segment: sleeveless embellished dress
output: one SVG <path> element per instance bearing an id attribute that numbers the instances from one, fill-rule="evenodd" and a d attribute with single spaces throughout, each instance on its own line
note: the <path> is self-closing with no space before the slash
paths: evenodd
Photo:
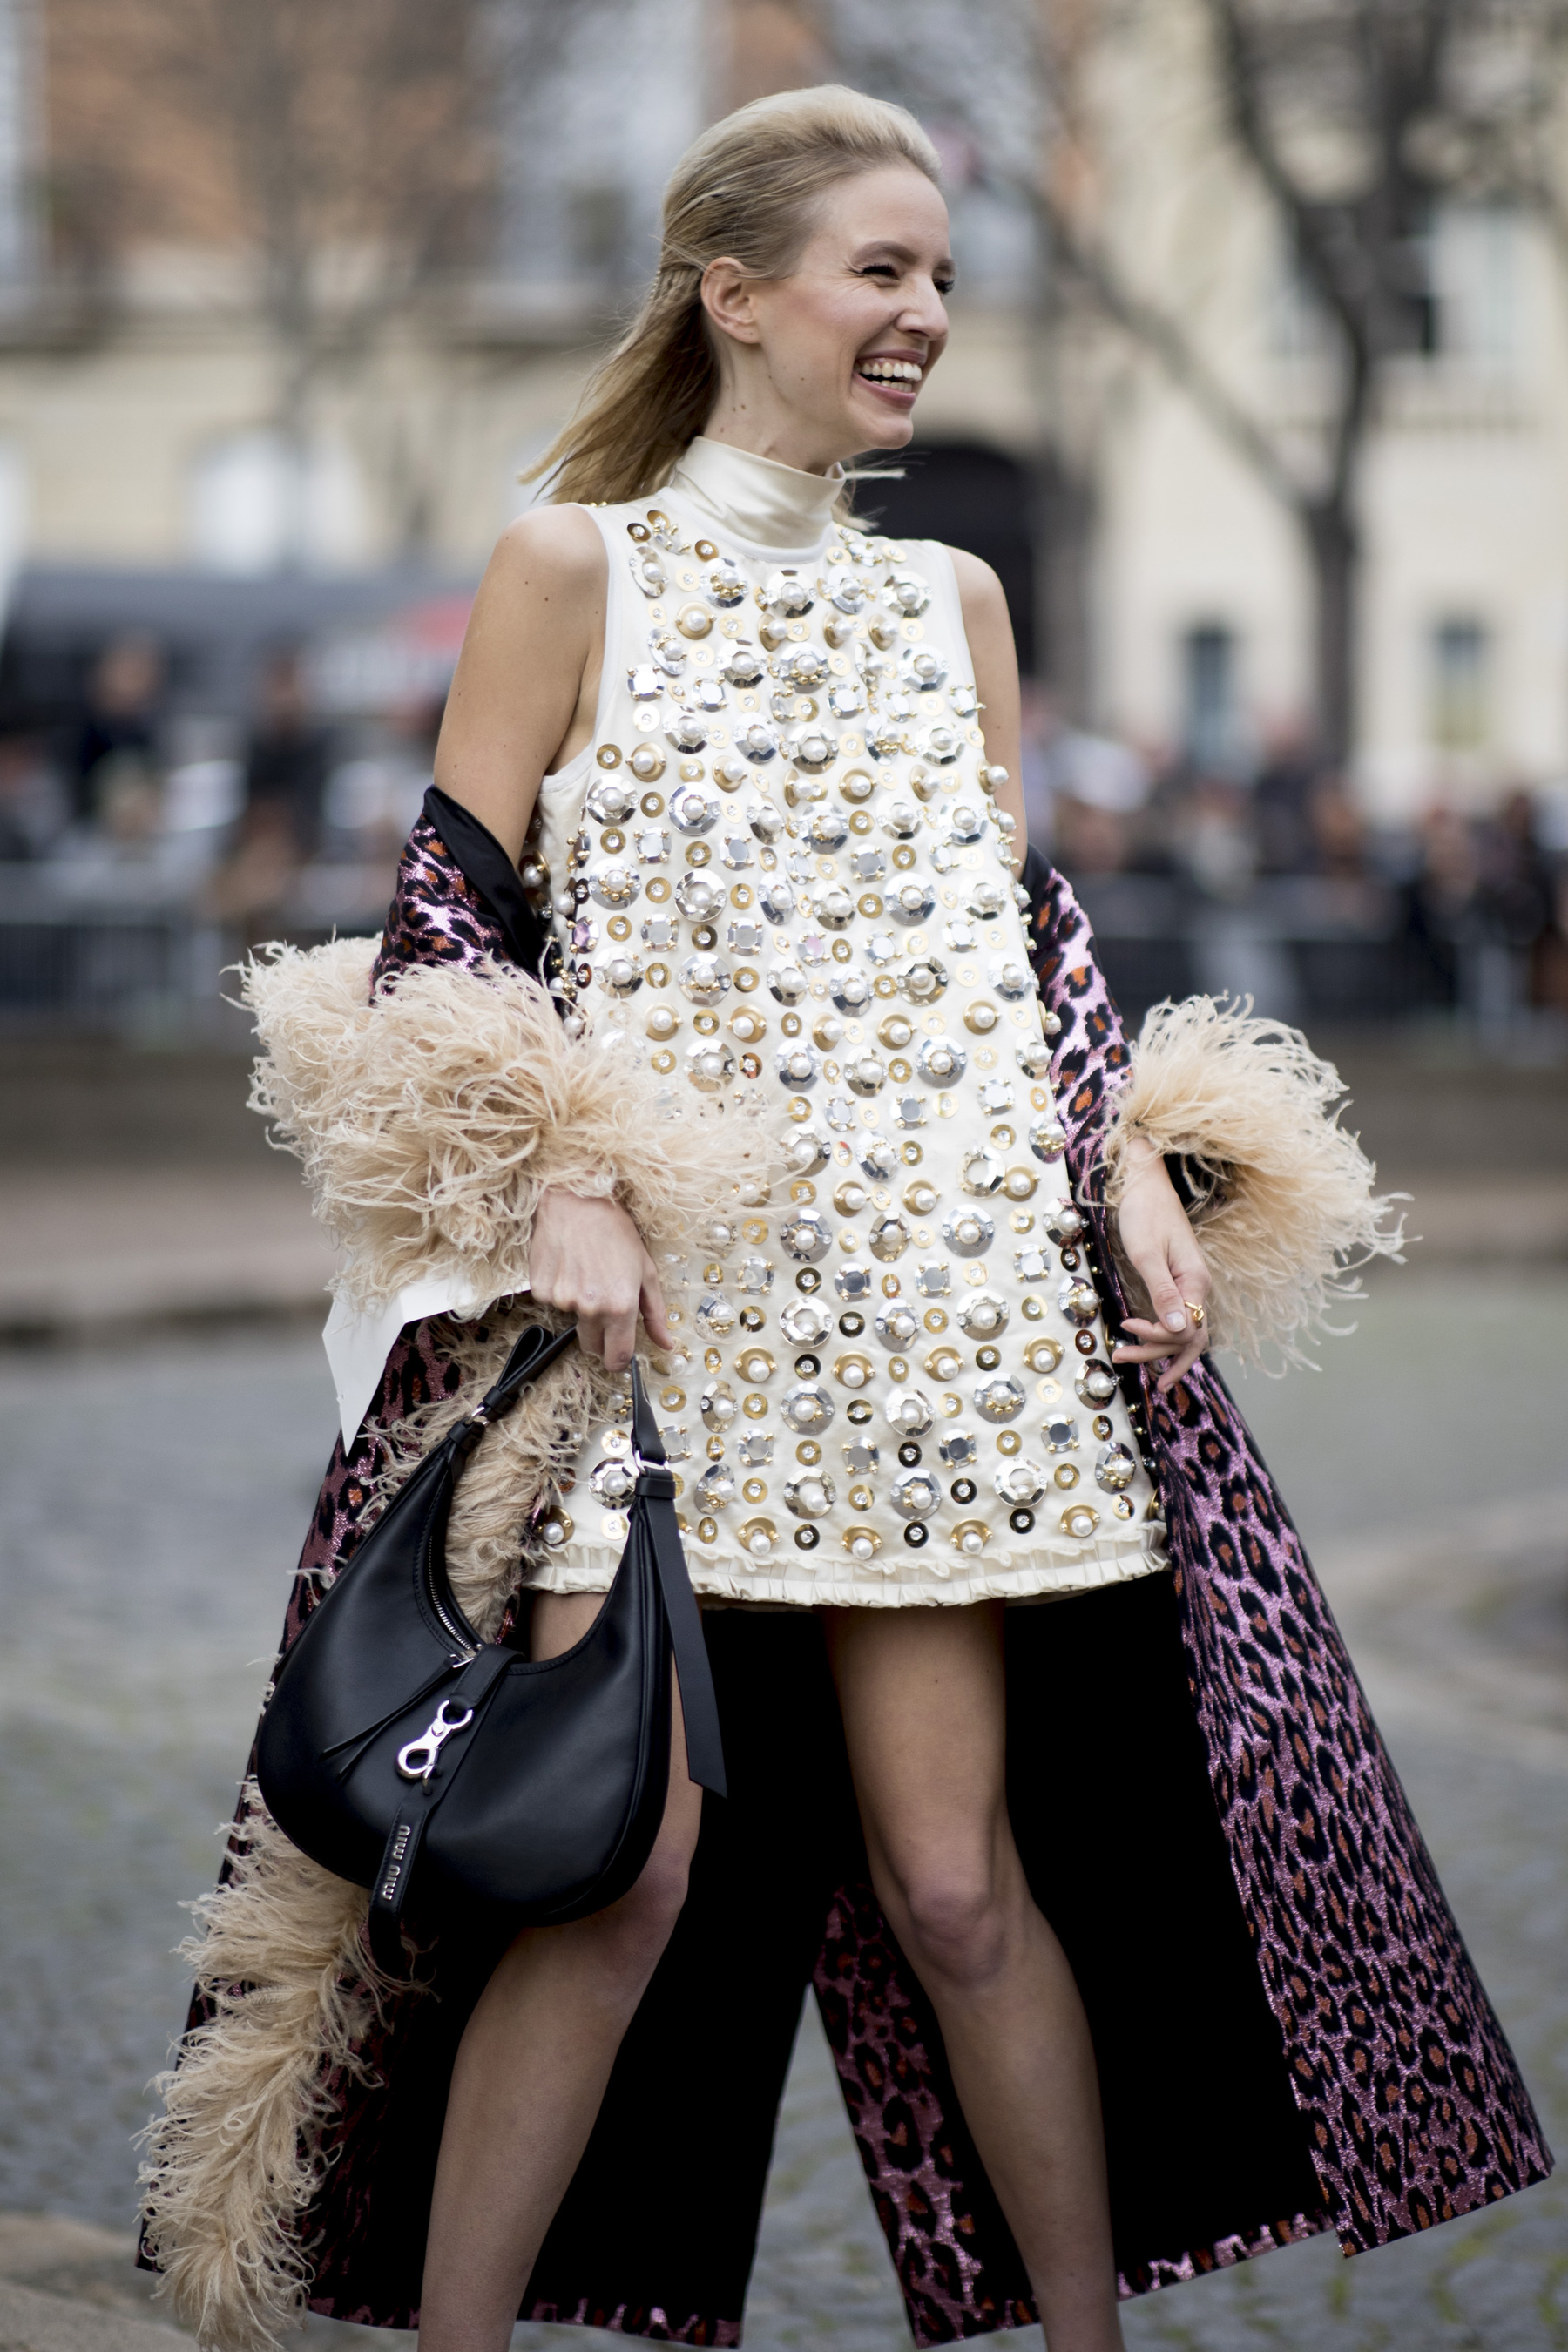
<path id="1" fill-rule="evenodd" d="M 696 1591 L 711 1601 L 883 1606 L 1046 1599 L 1163 1568 L 1163 1523 L 1108 1358 L 1100 1303 L 1082 1257 L 1016 885 L 1012 820 L 996 808 L 952 565 L 939 543 L 895 544 L 830 520 L 840 479 L 805 474 L 700 437 L 666 488 L 644 501 L 590 509 L 605 540 L 610 572 L 603 680 L 593 746 L 545 782 L 521 866 L 525 885 L 553 912 L 579 1013 L 592 1033 L 636 1039 L 677 1108 L 685 1090 L 775 1127 L 789 1175 L 708 1230 L 691 1258 L 659 1267 L 678 1346 L 650 1374 Z M 619 1563 L 633 1472 L 626 1423 L 592 1433 L 530 1580 L 537 1590 L 603 1591 Z"/>

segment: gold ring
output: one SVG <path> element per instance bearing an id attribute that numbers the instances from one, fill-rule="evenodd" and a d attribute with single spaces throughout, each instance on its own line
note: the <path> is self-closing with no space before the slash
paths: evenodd
<path id="1" fill-rule="evenodd" d="M 1194 1327 L 1201 1329 L 1205 1328 L 1206 1320 L 1205 1307 L 1201 1304 L 1184 1299 L 1184 1304 L 1190 1315 Z"/>

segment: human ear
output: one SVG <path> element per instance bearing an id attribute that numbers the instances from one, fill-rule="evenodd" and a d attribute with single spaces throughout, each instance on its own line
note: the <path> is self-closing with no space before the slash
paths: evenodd
<path id="1" fill-rule="evenodd" d="M 721 331 L 739 342 L 754 345 L 760 341 L 754 289 L 755 280 L 733 259 L 725 256 L 710 263 L 704 271 L 699 291 L 709 318 Z"/>

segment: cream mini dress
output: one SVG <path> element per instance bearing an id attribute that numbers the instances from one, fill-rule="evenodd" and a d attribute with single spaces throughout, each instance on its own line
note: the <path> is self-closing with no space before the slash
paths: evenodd
<path id="1" fill-rule="evenodd" d="M 1100 1301 L 1079 1250 L 1039 1003 L 1026 953 L 1009 824 L 995 806 L 953 569 L 940 543 L 890 543 L 830 519 L 841 484 L 698 438 L 666 488 L 642 501 L 589 509 L 605 537 L 610 574 L 603 683 L 593 745 L 544 783 L 522 873 L 550 901 L 589 1029 L 631 1036 L 677 1101 L 686 1089 L 774 1127 L 791 1172 L 770 1194 L 713 1224 L 689 1259 L 660 1267 L 678 1349 L 649 1370 L 696 1591 L 713 1601 L 888 1606 L 1046 1599 L 1163 1567 L 1157 1506 L 1109 1361 Z M 556 1591 L 605 1590 L 621 1558 L 633 1468 L 625 1421 L 589 1436 L 531 1583 Z"/>

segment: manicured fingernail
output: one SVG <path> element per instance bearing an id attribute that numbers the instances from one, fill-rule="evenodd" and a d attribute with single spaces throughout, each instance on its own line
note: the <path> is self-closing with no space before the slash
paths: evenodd
<path id="1" fill-rule="evenodd" d="M 1186 1328 L 1186 1314 L 1173 1310 L 1167 1314 L 1164 1319 L 1168 1328 L 1177 1332 Z"/>

